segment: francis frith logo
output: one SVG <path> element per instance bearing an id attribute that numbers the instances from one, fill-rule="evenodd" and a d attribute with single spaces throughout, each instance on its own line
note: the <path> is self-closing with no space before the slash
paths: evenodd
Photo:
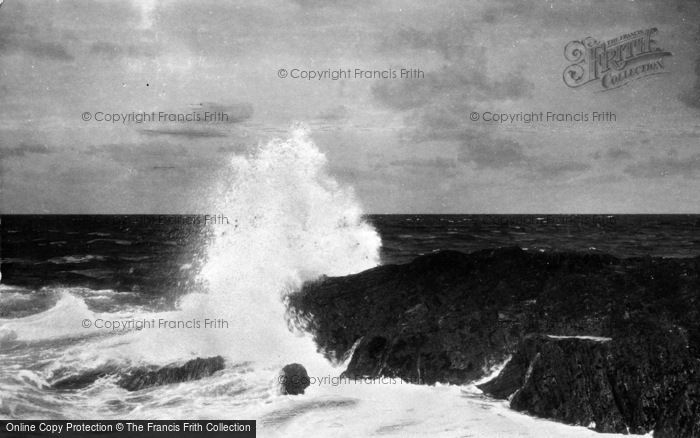
<path id="1" fill-rule="evenodd" d="M 564 53 L 567 60 L 572 63 L 563 72 L 564 83 L 571 88 L 576 88 L 594 82 L 599 83 L 603 91 L 620 87 L 638 79 L 666 72 L 665 58 L 673 54 L 659 47 L 655 37 L 658 32 L 657 28 L 651 28 L 628 33 L 606 41 L 599 41 L 591 37 L 580 40 L 571 41 L 565 46 Z"/>

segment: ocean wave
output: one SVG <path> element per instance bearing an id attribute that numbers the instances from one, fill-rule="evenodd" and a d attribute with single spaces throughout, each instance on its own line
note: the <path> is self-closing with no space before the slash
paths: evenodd
<path id="1" fill-rule="evenodd" d="M 65 272 L 68 272 L 86 277 L 98 279 L 105 279 L 113 277 L 114 273 L 114 270 L 105 269 L 93 268 L 95 269 L 71 270 Z"/>
<path id="2" fill-rule="evenodd" d="M 72 255 L 56 257 L 47 260 L 47 262 L 55 264 L 74 264 L 85 263 L 93 261 L 102 261 L 106 260 L 106 257 L 97 255 L 86 254 L 88 255 Z"/>
<path id="3" fill-rule="evenodd" d="M 93 239 L 86 242 L 88 244 L 92 244 L 100 242 L 105 242 L 114 243 L 118 245 L 122 245 L 126 246 L 131 245 L 134 243 L 132 241 L 121 239 L 111 239 L 99 238 L 97 239 Z"/>
<path id="4" fill-rule="evenodd" d="M 81 319 L 95 317 L 83 299 L 68 292 L 59 292 L 59 298 L 54 306 L 43 312 L 16 319 L 0 319 L 0 332 L 5 333 L 8 338 L 10 332 L 15 334 L 11 336 L 16 340 L 32 341 L 70 336 L 78 336 L 86 334 L 86 329 L 82 328 L 80 324 Z"/>

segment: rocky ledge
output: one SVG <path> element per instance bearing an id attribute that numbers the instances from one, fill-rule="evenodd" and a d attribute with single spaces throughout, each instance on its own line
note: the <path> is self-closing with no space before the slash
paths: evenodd
<path id="1" fill-rule="evenodd" d="M 484 391 L 502 399 L 513 395 L 511 407 L 540 416 L 593 427 L 597 430 L 638 433 L 655 430 L 656 436 L 698 436 L 698 410 L 697 362 L 700 357 L 700 257 L 689 259 L 634 258 L 620 259 L 606 254 L 570 253 L 531 253 L 516 247 L 467 253 L 444 251 L 422 256 L 405 265 L 386 265 L 345 277 L 327 277 L 308 284 L 287 299 L 291 321 L 312 333 L 321 351 L 332 361 L 353 353 L 345 374 L 350 377 L 399 377 L 410 382 L 431 384 L 438 382 L 461 384 L 483 377 L 490 367 L 513 357 L 496 381 L 484 386 Z"/>
<path id="2" fill-rule="evenodd" d="M 223 357 L 216 356 L 208 358 L 196 358 L 181 365 L 173 364 L 163 367 L 141 367 L 133 368 L 123 371 L 115 366 L 106 366 L 101 368 L 62 378 L 52 384 L 52 389 L 69 390 L 84 388 L 101 378 L 115 375 L 118 376 L 117 385 L 129 391 L 136 391 L 145 388 L 202 379 L 211 375 L 218 371 L 223 369 L 225 365 Z"/>
<path id="3" fill-rule="evenodd" d="M 510 408 L 538 416 L 590 427 L 599 432 L 644 434 L 653 430 L 655 437 L 700 437 L 700 405 L 698 397 L 699 361 L 689 356 L 686 334 L 679 328 L 639 324 L 637 342 L 631 337 L 614 340 L 603 338 L 554 337 L 542 335 L 527 336 L 519 345 L 512 358 L 497 378 L 479 386 L 484 392 L 497 398 L 510 399 Z"/>

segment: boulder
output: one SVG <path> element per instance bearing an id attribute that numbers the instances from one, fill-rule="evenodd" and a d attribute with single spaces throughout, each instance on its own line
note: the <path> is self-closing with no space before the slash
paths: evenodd
<path id="1" fill-rule="evenodd" d="M 305 367 L 297 363 L 293 363 L 287 365 L 282 368 L 279 378 L 280 388 L 280 393 L 286 395 L 297 395 L 304 394 L 305 390 L 310 384 L 310 379 L 306 370 Z"/>

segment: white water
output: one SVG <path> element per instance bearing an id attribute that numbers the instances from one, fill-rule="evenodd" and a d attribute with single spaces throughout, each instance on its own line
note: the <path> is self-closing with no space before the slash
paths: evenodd
<path id="1" fill-rule="evenodd" d="M 508 410 L 504 402 L 486 399 L 474 385 L 426 387 L 397 383 L 353 383 L 312 385 L 302 397 L 280 396 L 276 391 L 276 373 L 282 365 L 292 362 L 304 363 L 312 377 L 337 377 L 343 367 L 334 367 L 320 356 L 309 336 L 289 331 L 282 297 L 300 286 L 303 281 L 323 275 L 346 275 L 378 265 L 381 241 L 377 233 L 362 220 L 362 211 L 351 190 L 340 186 L 325 171 L 326 160 L 302 129 L 296 129 L 287 140 L 267 143 L 251 156 L 234 158 L 212 203 L 212 210 L 229 218 L 230 224 L 217 226 L 215 240 L 209 245 L 200 279 L 207 284 L 208 293 L 186 295 L 176 311 L 155 313 L 133 308 L 110 314 L 93 313 L 73 289 L 60 290 L 58 304 L 45 312 L 14 320 L 0 320 L 0 339 L 9 344 L 27 340 L 29 347 L 5 354 L 0 342 L 0 418 L 153 418 L 160 419 L 211 418 L 258 419 L 259 436 L 318 436 L 359 437 L 363 436 L 586 437 L 600 436 L 582 427 L 572 427 L 533 418 Z M 106 363 L 131 364 L 161 364 L 220 354 L 228 360 L 226 369 L 206 379 L 130 393 L 116 386 L 113 378 L 102 379 L 82 390 L 62 394 L 48 389 L 51 380 L 67 370 L 89 370 Z M 131 319 L 185 320 L 223 318 L 229 322 L 228 329 L 151 329 L 114 333 L 80 326 L 82 319 Z"/>

